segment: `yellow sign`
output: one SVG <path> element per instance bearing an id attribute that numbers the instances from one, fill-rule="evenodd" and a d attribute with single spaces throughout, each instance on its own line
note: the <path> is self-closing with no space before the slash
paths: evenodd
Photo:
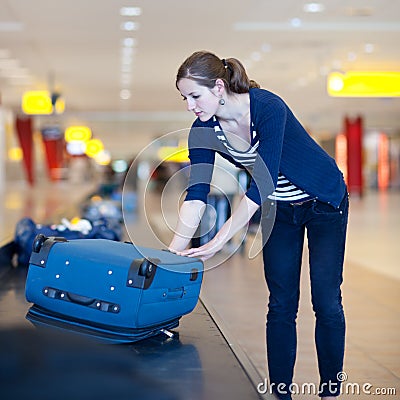
<path id="1" fill-rule="evenodd" d="M 11 147 L 8 151 L 8 156 L 9 160 L 14 161 L 21 161 L 23 158 L 23 153 L 21 148 L 19 147 Z"/>
<path id="2" fill-rule="evenodd" d="M 361 72 L 351 71 L 353 72 L 341 73 L 336 72 L 329 74 L 327 82 L 327 91 L 330 96 L 339 97 L 400 97 L 400 72 Z"/>
<path id="3" fill-rule="evenodd" d="M 71 126 L 66 129 L 65 134 L 65 138 L 66 142 L 79 141 L 86 142 L 91 139 L 92 133 L 90 128 L 85 126 Z"/>
<path id="4" fill-rule="evenodd" d="M 53 113 L 53 107 L 50 93 L 47 91 L 28 91 L 23 94 L 22 103 L 22 109 L 25 114 L 36 115 L 48 115 Z"/>
<path id="5" fill-rule="evenodd" d="M 104 146 L 101 140 L 97 139 L 92 139 L 86 142 L 86 148 L 85 152 L 87 156 L 92 157 L 92 158 L 95 157 L 104 150 Z"/>
<path id="6" fill-rule="evenodd" d="M 182 163 L 189 162 L 188 153 L 188 149 L 183 147 L 162 146 L 158 151 L 158 157 L 161 161 L 165 161 Z"/>

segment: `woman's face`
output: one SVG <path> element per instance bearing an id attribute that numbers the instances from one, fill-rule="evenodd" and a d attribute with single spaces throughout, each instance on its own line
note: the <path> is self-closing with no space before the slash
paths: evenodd
<path id="1" fill-rule="evenodd" d="M 182 96 L 184 101 L 186 101 L 188 111 L 192 111 L 201 121 L 207 121 L 217 112 L 219 105 L 218 89 L 217 85 L 212 89 L 200 85 L 191 79 L 183 78 L 178 81 L 177 86 Z"/>

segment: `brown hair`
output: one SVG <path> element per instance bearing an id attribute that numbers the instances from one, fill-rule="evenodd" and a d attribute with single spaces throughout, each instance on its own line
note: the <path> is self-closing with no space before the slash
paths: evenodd
<path id="1" fill-rule="evenodd" d="M 217 79 L 222 79 L 228 92 L 239 93 L 248 93 L 250 88 L 260 88 L 258 83 L 248 78 L 245 68 L 240 61 L 235 58 L 221 59 L 211 52 L 205 51 L 198 51 L 189 56 L 182 64 L 178 70 L 176 81 L 176 86 L 180 79 L 184 78 L 191 79 L 201 85 L 209 88 L 213 88 Z"/>

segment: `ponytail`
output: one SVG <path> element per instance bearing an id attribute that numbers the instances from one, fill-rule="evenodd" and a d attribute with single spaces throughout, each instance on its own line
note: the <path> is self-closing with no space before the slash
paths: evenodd
<path id="1" fill-rule="evenodd" d="M 229 91 L 236 93 L 247 93 L 250 88 L 258 88 L 261 86 L 256 82 L 248 78 L 246 71 L 242 63 L 238 59 L 234 58 L 229 58 L 225 60 L 227 67 L 228 76 L 227 83 Z"/>
<path id="2" fill-rule="evenodd" d="M 200 51 L 194 53 L 184 61 L 178 70 L 176 81 L 176 86 L 179 80 L 185 78 L 194 80 L 201 85 L 209 88 L 213 88 L 217 79 L 223 80 L 227 91 L 234 93 L 248 93 L 250 88 L 258 88 L 261 86 L 256 82 L 249 79 L 245 69 L 241 62 L 235 58 L 221 59 L 214 54 L 206 51 Z"/>

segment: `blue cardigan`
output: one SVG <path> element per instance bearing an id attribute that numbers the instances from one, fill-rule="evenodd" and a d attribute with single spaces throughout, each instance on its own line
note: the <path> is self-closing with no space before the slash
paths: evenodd
<path id="1" fill-rule="evenodd" d="M 327 154 L 311 137 L 305 130 L 284 101 L 278 96 L 264 89 L 253 88 L 249 90 L 251 122 L 257 134 L 252 140 L 251 145 L 259 141 L 256 160 L 250 173 L 252 178 L 246 195 L 260 206 L 276 188 L 279 171 L 289 180 L 312 196 L 337 208 L 346 193 L 346 186 L 341 172 L 338 168 L 334 159 Z M 216 152 L 237 166 L 244 168 L 234 161 L 216 135 L 214 128 L 215 123 L 212 118 L 205 122 L 195 119 L 189 134 L 189 158 L 191 162 L 191 169 L 189 183 L 185 200 L 200 200 L 207 202 L 215 157 Z"/>

